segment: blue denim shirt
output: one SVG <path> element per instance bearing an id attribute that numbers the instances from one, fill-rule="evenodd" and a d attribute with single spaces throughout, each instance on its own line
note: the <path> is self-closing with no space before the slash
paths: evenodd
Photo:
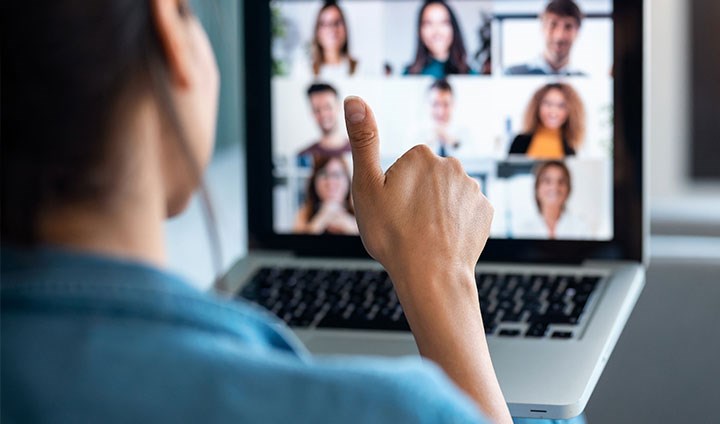
<path id="1" fill-rule="evenodd" d="M 366 358 L 316 358 L 309 356 L 289 330 L 263 310 L 241 302 L 230 302 L 199 292 L 179 278 L 143 264 L 50 249 L 27 251 L 3 249 L 1 261 L 2 292 L 1 303 L 2 422 L 115 422 L 362 423 L 484 423 L 473 403 L 434 366 L 417 358 L 392 359 Z"/>

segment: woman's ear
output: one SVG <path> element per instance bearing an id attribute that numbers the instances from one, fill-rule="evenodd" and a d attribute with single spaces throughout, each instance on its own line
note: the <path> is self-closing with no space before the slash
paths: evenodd
<path id="1" fill-rule="evenodd" d="M 187 37 L 186 33 L 187 29 L 182 11 L 188 8 L 183 2 L 186 0 L 150 0 L 154 24 L 166 58 L 168 63 L 170 73 L 172 78 L 172 82 L 182 88 L 187 88 L 190 84 L 190 66 L 191 60 L 190 43 L 187 42 Z"/>

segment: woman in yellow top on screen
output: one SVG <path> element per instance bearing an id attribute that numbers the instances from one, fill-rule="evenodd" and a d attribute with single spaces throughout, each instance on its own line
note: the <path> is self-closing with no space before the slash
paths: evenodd
<path id="1" fill-rule="evenodd" d="M 577 93 L 570 85 L 562 83 L 551 83 L 540 88 L 533 96 L 525 112 L 523 133 L 517 136 L 512 143 L 509 154 L 522 154 L 535 159 L 561 159 L 567 156 L 575 155 L 584 139 L 585 131 L 585 110 L 582 101 Z"/>
<path id="2" fill-rule="evenodd" d="M 335 79 L 355 75 L 358 70 L 358 61 L 350 55 L 349 50 L 348 34 L 346 21 L 343 13 L 336 1 L 327 0 L 317 14 L 311 48 L 311 69 L 313 76 L 325 79 Z"/>
<path id="3" fill-rule="evenodd" d="M 477 74 L 467 63 L 467 55 L 461 31 L 455 15 L 448 5 L 443 0 L 431 0 L 425 2 L 421 8 L 418 16 L 417 35 L 417 48 L 414 61 L 402 72 L 406 75 L 428 75 L 441 79 L 450 74 Z"/>

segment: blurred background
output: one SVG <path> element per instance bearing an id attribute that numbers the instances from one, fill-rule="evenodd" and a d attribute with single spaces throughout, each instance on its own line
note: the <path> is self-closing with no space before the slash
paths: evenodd
<path id="1" fill-rule="evenodd" d="M 645 134 L 649 148 L 649 199 L 651 222 L 651 260 L 645 289 L 586 409 L 589 423 L 717 422 L 712 407 L 720 397 L 720 336 L 720 152 L 720 50 L 717 45 L 720 34 L 720 2 L 713 0 L 646 0 Z M 206 177 L 217 218 L 223 252 L 223 268 L 227 269 L 247 251 L 245 179 L 245 156 L 244 121 L 244 93 L 242 22 L 242 0 L 217 0 L 212 2 L 196 0 L 193 4 L 213 43 L 222 76 L 219 117 L 215 155 Z M 196 198 L 187 212 L 167 224 L 170 268 L 204 289 L 210 288 L 214 275 L 209 245 L 198 202 Z"/>

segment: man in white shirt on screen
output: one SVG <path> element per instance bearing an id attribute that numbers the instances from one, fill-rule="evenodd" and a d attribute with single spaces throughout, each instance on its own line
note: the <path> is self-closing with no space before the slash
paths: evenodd
<path id="1" fill-rule="evenodd" d="M 549 75 L 572 76 L 584 76 L 585 73 L 572 67 L 569 62 L 573 45 L 579 33 L 583 17 L 581 10 L 573 0 L 551 0 L 541 16 L 542 28 L 545 44 L 545 50 L 540 56 L 526 63 L 509 67 L 505 72 L 506 75 Z"/>
<path id="2" fill-rule="evenodd" d="M 441 157 L 472 158 L 482 156 L 480 146 L 476 146 L 477 142 L 472 136 L 469 129 L 458 124 L 456 117 L 456 101 L 452 86 L 446 79 L 440 79 L 433 82 L 428 91 L 428 103 L 430 110 L 430 119 L 413 130 L 413 144 L 420 142 L 429 146 L 431 150 Z"/>

